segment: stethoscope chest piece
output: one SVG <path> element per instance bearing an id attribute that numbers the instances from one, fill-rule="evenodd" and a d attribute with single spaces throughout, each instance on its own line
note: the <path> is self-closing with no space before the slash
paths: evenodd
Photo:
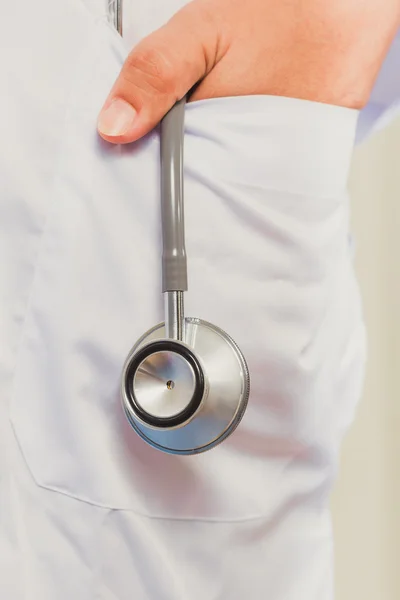
<path id="1" fill-rule="evenodd" d="M 194 318 L 185 318 L 183 341 L 168 340 L 164 323 L 158 325 L 146 333 L 133 348 L 125 363 L 122 380 L 122 396 L 125 413 L 132 427 L 147 443 L 164 452 L 184 455 L 200 453 L 212 448 L 229 436 L 238 425 L 246 409 L 249 393 L 249 375 L 244 357 L 235 343 L 224 331 L 205 321 Z"/>

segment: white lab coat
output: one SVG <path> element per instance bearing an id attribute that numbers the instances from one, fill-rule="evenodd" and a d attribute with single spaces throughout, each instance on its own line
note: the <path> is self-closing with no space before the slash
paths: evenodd
<path id="1" fill-rule="evenodd" d="M 185 150 L 186 224 L 190 285 L 186 303 L 187 313 L 214 322 L 233 336 L 248 359 L 252 381 L 249 408 L 237 433 L 212 452 L 189 458 L 164 455 L 145 445 L 126 425 L 118 398 L 119 376 L 125 356 L 140 334 L 163 318 L 159 266 L 158 130 L 131 147 L 111 147 L 97 138 L 96 116 L 128 50 L 106 21 L 105 15 L 79 0 L 30 2 L 0 4 L 2 94 L 0 100 L 2 119 L 0 221 L 0 596 L 4 600 L 272 600 L 328 600 L 332 598 L 332 537 L 328 502 L 343 434 L 351 423 L 362 385 L 365 360 L 365 332 L 349 242 L 349 209 L 346 182 L 358 119 L 358 111 L 287 98 L 267 97 L 232 98 L 193 103 L 187 107 Z M 130 44 L 159 24 L 183 3 L 154 1 L 136 4 L 134 20 L 127 10 L 125 28 Z"/>

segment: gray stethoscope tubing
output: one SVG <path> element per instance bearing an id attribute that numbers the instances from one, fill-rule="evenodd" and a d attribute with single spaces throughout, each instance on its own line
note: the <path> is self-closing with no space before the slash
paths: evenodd
<path id="1" fill-rule="evenodd" d="M 163 244 L 162 265 L 162 290 L 165 295 L 165 314 L 166 334 L 168 338 L 183 341 L 184 329 L 184 306 L 183 293 L 188 290 L 187 261 L 186 257 L 184 223 L 183 178 L 183 157 L 184 115 L 186 98 L 182 98 L 169 112 L 161 122 L 160 140 L 161 158 L 161 211 Z"/>
<path id="2" fill-rule="evenodd" d="M 121 382 L 121 395 L 123 407 L 129 423 L 139 436 L 156 449 L 173 454 L 189 455 L 206 451 L 219 444 L 235 430 L 246 409 L 249 395 L 250 379 L 246 362 L 236 343 L 221 329 L 201 319 L 184 317 L 184 293 L 188 288 L 187 263 L 185 245 L 183 185 L 183 161 L 185 97 L 174 105 L 161 122 L 160 137 L 161 181 L 161 212 L 163 245 L 162 262 L 162 289 L 165 301 L 165 322 L 157 325 L 145 333 L 132 348 L 124 364 Z"/>

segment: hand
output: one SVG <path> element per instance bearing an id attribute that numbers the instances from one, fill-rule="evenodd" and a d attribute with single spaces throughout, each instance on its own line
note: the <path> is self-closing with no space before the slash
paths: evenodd
<path id="1" fill-rule="evenodd" d="M 98 122 L 99 133 L 105 140 L 115 143 L 128 143 L 138 139 L 150 131 L 174 104 L 198 83 L 189 99 L 194 100 L 224 96 L 266 94 L 295 97 L 360 109 L 366 104 L 376 76 L 400 22 L 400 0 L 245 0 L 194 0 L 177 13 L 167 24 L 141 41 L 129 56 L 104 106 Z"/>

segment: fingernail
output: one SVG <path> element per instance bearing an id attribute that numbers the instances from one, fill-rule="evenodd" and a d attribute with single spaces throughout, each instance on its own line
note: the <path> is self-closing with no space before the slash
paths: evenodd
<path id="1" fill-rule="evenodd" d="M 137 113 L 135 109 L 128 103 L 120 98 L 115 98 L 107 108 L 101 111 L 98 121 L 98 128 L 99 132 L 106 136 L 113 137 L 121 136 L 127 133 L 134 121 Z"/>

